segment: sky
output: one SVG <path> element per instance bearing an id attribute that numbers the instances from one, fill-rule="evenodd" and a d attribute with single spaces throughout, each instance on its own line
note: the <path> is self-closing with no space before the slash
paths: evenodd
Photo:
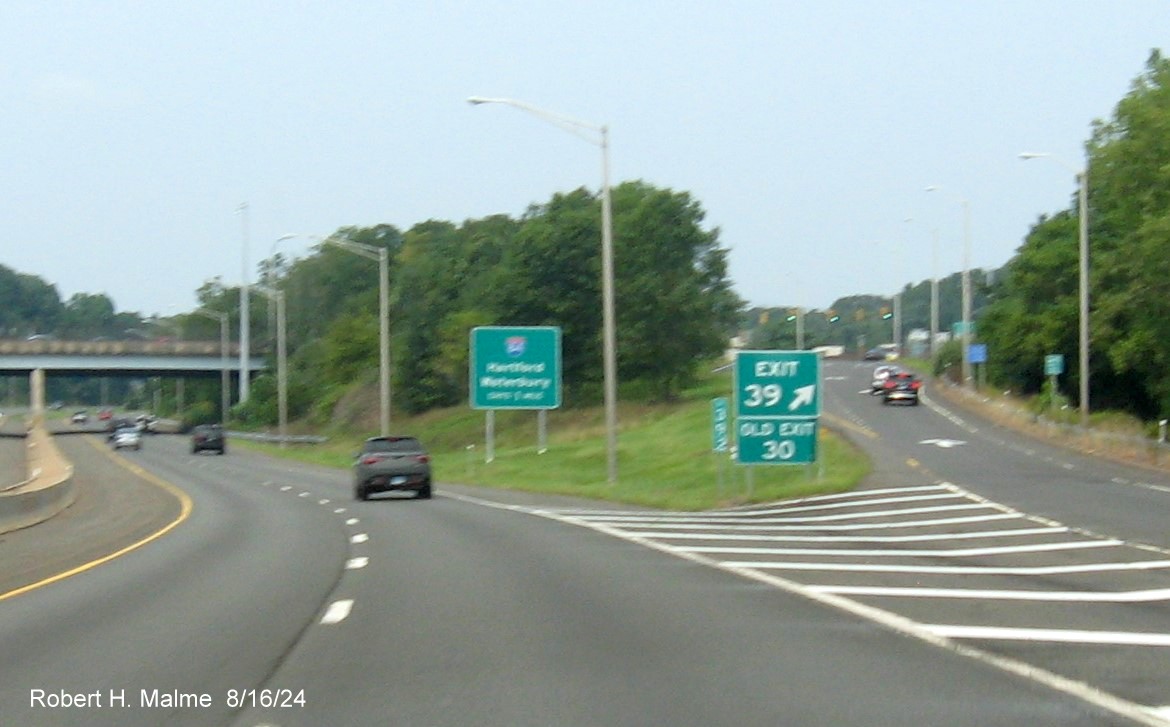
<path id="1" fill-rule="evenodd" d="M 0 18 L 0 264 L 54 283 L 64 301 L 78 293 L 109 295 L 118 310 L 165 316 L 195 309 L 197 288 L 214 278 L 235 286 L 272 252 L 304 257 L 318 237 L 345 227 L 389 223 L 403 230 L 432 218 L 456 223 L 502 213 L 516 217 L 559 192 L 601 188 L 601 147 L 506 104 L 470 106 L 468 96 L 507 98 L 608 128 L 611 182 L 637 180 L 692 195 L 728 250 L 734 290 L 751 305 L 826 309 L 839 297 L 857 294 L 891 295 L 905 286 L 971 268 L 995 269 L 1009 261 L 1038 217 L 1069 208 L 1094 120 L 1110 118 L 1155 47 L 1170 52 L 1170 2 L 1163 0 L 642 0 L 453 2 L 244 0 L 2 0 Z M 1054 158 L 1020 161 L 1022 151 L 1049 152 Z"/>

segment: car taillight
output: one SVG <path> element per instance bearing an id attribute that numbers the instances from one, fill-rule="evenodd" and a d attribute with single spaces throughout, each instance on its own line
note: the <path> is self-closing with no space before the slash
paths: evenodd
<path id="1" fill-rule="evenodd" d="M 426 454 L 416 455 L 416 459 L 419 463 L 424 464 L 429 463 L 430 459 L 429 455 Z"/>
<path id="2" fill-rule="evenodd" d="M 364 465 L 372 465 L 378 463 L 382 458 L 375 456 L 366 456 L 360 461 Z"/>
<path id="3" fill-rule="evenodd" d="M 913 381 L 911 385 L 912 389 L 917 390 L 919 389 L 921 385 L 921 381 Z"/>
<path id="4" fill-rule="evenodd" d="M 891 389 L 896 387 L 896 382 L 891 379 L 887 379 L 883 384 L 884 388 Z"/>

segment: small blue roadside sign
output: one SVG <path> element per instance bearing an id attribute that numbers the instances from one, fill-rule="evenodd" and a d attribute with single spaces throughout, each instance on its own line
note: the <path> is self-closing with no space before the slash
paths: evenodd
<path id="1" fill-rule="evenodd" d="M 1063 354 L 1050 354 L 1045 356 L 1044 365 L 1044 373 L 1048 376 L 1058 376 L 1064 373 L 1064 358 Z"/>
<path id="2" fill-rule="evenodd" d="M 982 364 L 988 362 L 988 352 L 986 344 L 981 344 L 971 343 L 968 349 L 968 361 L 972 364 Z"/>

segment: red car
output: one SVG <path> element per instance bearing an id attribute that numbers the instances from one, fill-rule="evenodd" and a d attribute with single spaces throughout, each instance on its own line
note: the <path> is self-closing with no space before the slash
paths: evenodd
<path id="1" fill-rule="evenodd" d="M 919 404 L 919 393 L 922 383 L 913 373 L 906 371 L 898 371 L 889 375 L 883 384 L 882 392 L 883 404 L 900 403 L 907 403 L 914 406 Z"/>

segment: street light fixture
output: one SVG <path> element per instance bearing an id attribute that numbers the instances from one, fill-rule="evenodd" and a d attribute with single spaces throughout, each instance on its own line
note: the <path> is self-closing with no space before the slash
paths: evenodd
<path id="1" fill-rule="evenodd" d="M 1080 423 L 1082 428 L 1087 428 L 1089 424 L 1090 403 L 1089 332 L 1089 258 L 1088 235 L 1087 178 L 1087 165 L 1080 169 L 1049 153 L 1024 152 L 1019 154 L 1020 159 L 1049 158 L 1075 174 L 1078 183 L 1079 229 L 1078 233 L 1079 263 L 1079 364 L 1080 371 L 1079 402 Z"/>
<path id="2" fill-rule="evenodd" d="M 277 343 L 278 351 L 277 355 L 278 397 L 279 445 L 282 449 L 287 446 L 287 423 L 288 419 L 287 392 L 286 322 L 285 295 L 283 290 L 269 288 L 258 284 L 255 289 L 262 294 L 276 301 L 277 309 L 277 322 L 278 330 Z"/>
<path id="3" fill-rule="evenodd" d="M 194 313 L 220 321 L 221 389 L 221 424 L 227 424 L 230 402 L 230 375 L 228 367 L 228 325 L 229 317 L 227 313 L 202 309 L 195 309 Z"/>
<path id="4" fill-rule="evenodd" d="M 964 231 L 963 266 L 961 279 L 962 295 L 962 315 L 961 330 L 962 364 L 961 373 L 963 385 L 969 387 L 973 386 L 973 379 L 971 371 L 970 352 L 972 320 L 972 303 L 970 273 L 971 240 L 970 229 L 970 205 L 968 200 L 960 197 L 957 201 L 962 205 L 964 214 Z M 939 191 L 943 187 L 936 185 L 926 187 L 927 192 Z"/>
<path id="5" fill-rule="evenodd" d="M 390 357 L 389 346 L 389 288 L 388 249 L 335 237 L 324 237 L 316 235 L 307 235 L 308 238 L 316 240 L 322 244 L 333 245 L 365 258 L 377 261 L 379 265 L 379 341 L 380 431 L 382 436 L 389 436 L 391 417 Z"/>
<path id="6" fill-rule="evenodd" d="M 514 107 L 538 117 L 601 148 L 602 161 L 602 282 L 603 308 L 603 367 L 605 410 L 607 437 L 607 479 L 610 484 L 616 483 L 618 478 L 617 453 L 617 417 L 616 346 L 611 195 L 609 177 L 608 127 L 583 121 L 564 115 L 541 109 L 524 102 L 506 98 L 491 98 L 475 96 L 466 99 L 471 105 L 500 104 Z"/>

